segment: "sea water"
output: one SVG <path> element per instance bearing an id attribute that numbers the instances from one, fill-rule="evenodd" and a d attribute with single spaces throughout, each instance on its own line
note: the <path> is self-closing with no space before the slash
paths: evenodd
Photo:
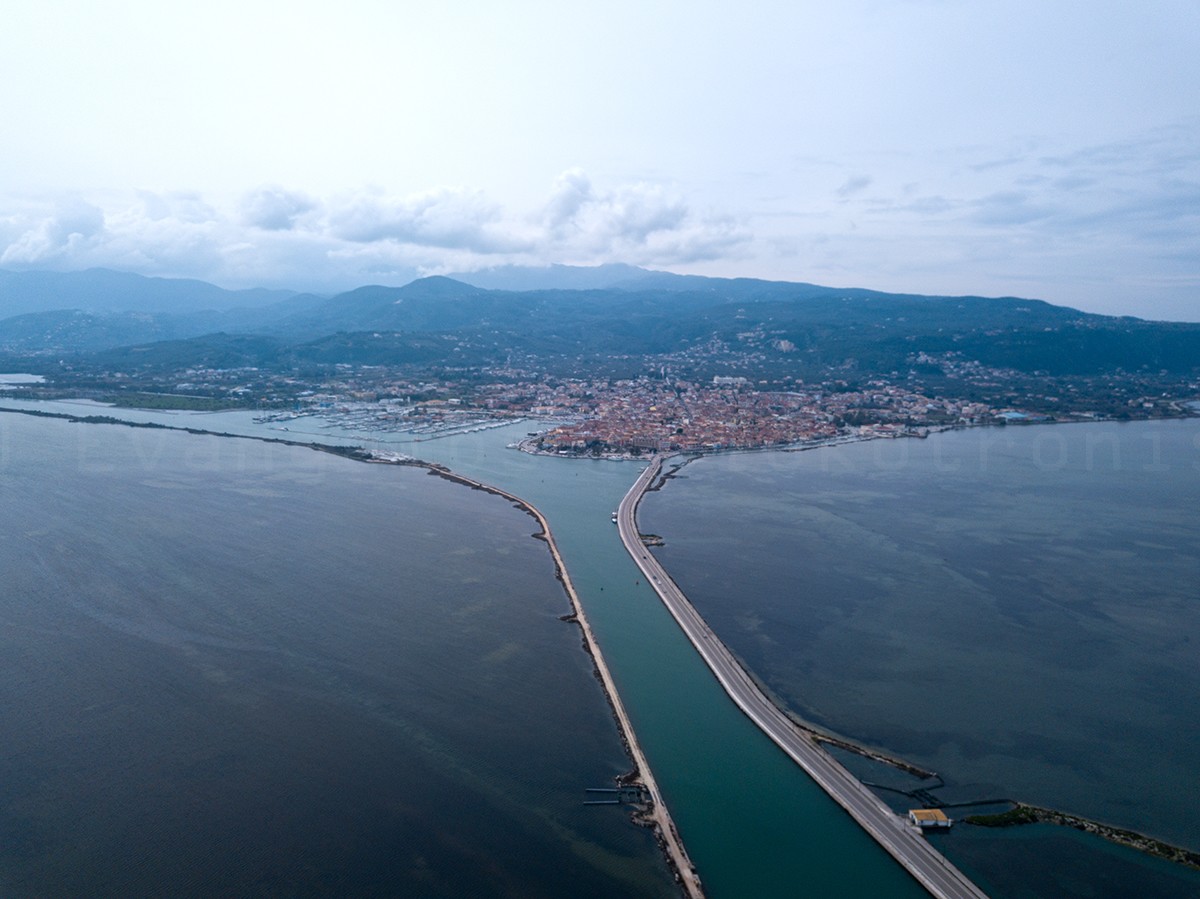
<path id="1" fill-rule="evenodd" d="M 640 527 L 667 540 L 656 553 L 715 631 L 782 702 L 819 726 L 939 772 L 948 785 L 937 793 L 946 801 L 1007 797 L 1064 810 L 1199 849 L 1195 799 L 1200 792 L 1200 423 L 1189 421 L 970 429 L 917 440 L 877 441 L 798 452 L 723 455 L 690 463 L 641 506 Z M 1012 857 L 1028 852 L 1026 869 L 1037 869 L 1034 859 L 1085 851 L 1074 844 L 958 829 L 941 844 L 968 869 L 1004 876 L 1004 895 L 1062 895 L 1061 886 L 1014 893 Z M 1096 879 L 1074 895 L 1124 895 L 1110 882 L 1116 869 L 1140 857 L 1100 853 L 1079 868 Z M 1163 895 L 1195 895 L 1200 879 L 1176 869 L 1180 881 Z M 1147 868 L 1120 883 L 1153 876 Z"/>
<path id="2" fill-rule="evenodd" d="M 398 433 L 372 435 L 367 446 L 414 455 L 513 492 L 536 504 L 547 515 L 639 737 L 709 896 L 793 897 L 798 889 L 841 895 L 923 896 L 925 892 L 792 762 L 736 709 L 691 647 L 625 551 L 609 516 L 642 468 L 641 464 L 529 456 L 509 447 L 536 424 L 527 424 L 436 439 Z M 254 422 L 250 413 L 182 413 L 118 409 L 68 402 L 37 404 L 6 400 L 3 405 L 78 415 L 103 414 L 134 421 L 331 444 L 364 444 L 364 436 L 307 421 L 281 426 Z M 154 430 L 130 428 L 128 452 L 154 459 Z M 74 453 L 87 455 L 88 427 L 79 425 L 74 439 L 85 446 Z M 386 466 L 359 466 L 370 472 Z"/>
<path id="3" fill-rule="evenodd" d="M 79 424 L 6 413 L 0 417 L 0 890 L 4 896 L 155 895 L 671 896 L 676 891 L 652 836 L 618 807 L 584 807 L 587 788 L 609 786 L 629 765 L 576 627 L 558 619 L 570 610 L 532 518 L 505 502 L 409 468 L 363 464 L 302 448 L 120 426 Z"/>

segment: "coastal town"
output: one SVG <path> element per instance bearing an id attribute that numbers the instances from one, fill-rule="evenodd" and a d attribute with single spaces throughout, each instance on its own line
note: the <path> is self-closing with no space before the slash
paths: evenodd
<path id="1" fill-rule="evenodd" d="M 261 411 L 259 420 L 287 430 L 296 419 L 317 418 L 329 426 L 365 435 L 402 432 L 424 439 L 528 420 L 539 423 L 519 445 L 526 452 L 562 455 L 624 458 L 667 452 L 693 453 L 798 446 L 843 439 L 923 437 L 934 431 L 966 426 L 1098 420 L 1115 416 L 1091 409 L 1072 407 L 1047 413 L 1044 402 L 1007 406 L 947 397 L 874 378 L 855 390 L 844 382 L 810 386 L 797 384 L 788 389 L 758 389 L 743 377 L 714 377 L 710 384 L 666 378 L 606 379 L 511 378 L 485 383 L 440 379 L 426 380 L 382 379 L 366 381 L 359 372 L 354 378 L 297 391 L 287 407 Z M 1127 402 L 1123 417 L 1176 417 L 1191 412 L 1182 401 L 1140 395 Z"/>
<path id="2" fill-rule="evenodd" d="M 801 446 L 837 440 L 919 437 L 947 428 L 1044 422 L 1151 419 L 1193 416 L 1200 387 L 1196 374 L 1143 366 L 1135 371 L 1099 368 L 1082 374 L 985 364 L 962 350 L 912 350 L 889 364 L 845 358 L 813 367 L 799 358 L 795 345 L 754 328 L 730 340 L 708 339 L 663 353 L 643 355 L 594 351 L 575 356 L 506 351 L 502 363 L 476 358 L 469 339 L 446 338 L 454 360 L 304 363 L 294 359 L 231 365 L 238 353 L 213 352 L 230 360 L 224 364 L 191 364 L 172 352 L 159 358 L 129 351 L 93 357 L 64 356 L 49 365 L 42 357 L 22 359 L 43 380 L 33 384 L 0 386 L 0 393 L 37 399 L 80 398 L 140 408 L 197 410 L 244 409 L 282 431 L 301 418 L 322 420 L 330 427 L 365 435 L 404 431 L 419 439 L 524 420 L 537 421 L 519 447 L 533 453 L 620 458 L 667 452 L 691 453 Z"/>

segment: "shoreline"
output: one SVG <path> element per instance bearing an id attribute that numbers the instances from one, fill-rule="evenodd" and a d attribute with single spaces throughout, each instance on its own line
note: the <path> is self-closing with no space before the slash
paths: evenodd
<path id="1" fill-rule="evenodd" d="M 798 453 L 829 447 L 884 440 L 926 439 L 933 435 L 954 431 L 1015 428 L 1080 424 L 1121 424 L 1154 421 L 1182 421 L 1200 418 L 1200 400 L 1189 411 L 1176 415 L 1162 415 L 1128 419 L 1108 418 L 1074 418 L 968 422 L 924 426 L 920 432 L 915 431 L 892 433 L 846 434 L 770 445 L 728 446 L 686 450 L 669 450 L 635 453 L 628 451 L 608 451 L 597 453 L 539 449 L 532 446 L 536 438 L 531 436 L 516 442 L 512 447 L 529 455 L 573 459 L 599 459 L 613 461 L 647 462 L 657 455 L 665 459 L 681 457 L 691 460 L 712 456 L 775 452 Z"/>

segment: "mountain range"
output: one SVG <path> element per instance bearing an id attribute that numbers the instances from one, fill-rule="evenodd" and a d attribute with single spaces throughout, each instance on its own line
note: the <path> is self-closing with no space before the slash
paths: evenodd
<path id="1" fill-rule="evenodd" d="M 839 367 L 884 371 L 906 365 L 916 353 L 952 355 L 990 365 L 1055 374 L 1089 374 L 1120 370 L 1148 370 L 1187 374 L 1200 367 L 1200 326 L 1096 315 L 1031 299 L 922 296 L 789 282 L 685 276 L 612 264 L 598 267 L 506 268 L 459 276 L 422 278 L 402 287 L 365 286 L 333 296 L 262 290 L 229 291 L 201 281 L 161 279 L 96 269 L 77 273 L 0 272 L 0 351 L 10 354 L 92 354 L 98 363 L 120 365 L 123 359 L 204 358 L 207 347 L 230 352 L 247 364 L 290 364 L 299 361 L 377 365 L 407 362 L 474 365 L 494 364 L 513 355 L 563 360 L 656 356 L 695 351 L 707 342 L 805 373 Z"/>

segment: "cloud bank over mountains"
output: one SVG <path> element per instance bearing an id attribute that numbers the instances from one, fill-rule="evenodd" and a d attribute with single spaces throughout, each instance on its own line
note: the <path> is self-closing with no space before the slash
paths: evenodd
<path id="1" fill-rule="evenodd" d="M 423 274 L 515 264 L 626 262 L 655 268 L 735 256 L 751 237 L 745 227 L 729 217 L 702 213 L 662 186 L 636 183 L 600 189 L 579 169 L 560 174 L 540 208 L 509 209 L 478 189 L 444 188 L 403 196 L 374 188 L 322 198 L 278 185 L 264 185 L 224 205 L 195 193 L 137 193 L 19 199 L 0 218 L 0 267 L 70 269 L 109 267 L 153 275 L 199 278 L 230 286 L 286 286 L 302 288 L 342 288 L 375 281 L 402 283 Z"/>
<path id="2" fill-rule="evenodd" d="M 192 192 L 97 192 L 0 198 L 0 267 L 70 270 L 101 266 L 157 276 L 201 278 L 227 287 L 263 286 L 330 292 L 369 283 L 402 284 L 419 276 L 515 265 L 623 263 L 684 273 L 755 277 L 926 293 L 1029 296 L 1097 312 L 1194 321 L 1200 319 L 1200 159 L 1191 151 L 1200 141 L 1200 116 L 1129 138 L 1082 146 L 1044 139 L 1015 140 L 1006 146 L 974 146 L 879 162 L 867 152 L 845 160 L 798 158 L 793 189 L 780 194 L 689 192 L 650 179 L 613 184 L 599 183 L 578 167 L 563 171 L 531 202 L 518 206 L 477 187 L 443 187 L 403 194 L 378 186 L 321 195 L 272 183 L 223 198 Z"/>
<path id="3" fill-rule="evenodd" d="M 922 293 L 1030 296 L 1099 312 L 1200 319 L 1200 122 L 1194 97 L 1200 95 L 1200 6 L 1193 0 L 1091 4 L 946 0 L 765 0 L 747 5 L 619 0 L 588 10 L 527 0 L 498 4 L 295 3 L 284 18 L 268 0 L 212 0 L 203 12 L 144 0 L 8 1 L 0 42 L 0 103 L 6 162 L 0 169 L 0 267 L 112 266 L 145 274 L 195 276 L 227 286 L 269 285 L 323 290 L 501 265 L 626 263 L 701 275 L 776 279 Z"/>

